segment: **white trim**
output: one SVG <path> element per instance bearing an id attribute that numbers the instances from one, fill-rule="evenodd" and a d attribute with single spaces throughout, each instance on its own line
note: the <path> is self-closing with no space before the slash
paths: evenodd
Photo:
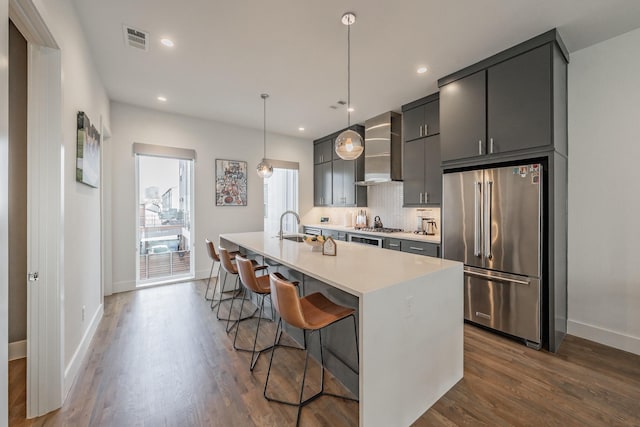
<path id="1" fill-rule="evenodd" d="M 92 320 L 74 354 L 65 370 L 64 377 L 64 392 L 63 390 L 64 399 L 66 399 L 70 390 L 87 355 L 88 350 L 97 329 L 104 314 L 104 306 L 101 304 L 98 308 L 92 319 Z"/>
<path id="2" fill-rule="evenodd" d="M 113 282 L 112 288 L 112 292 L 115 293 L 119 293 L 131 291 L 136 290 L 136 284 L 135 280 L 129 280 L 125 281 Z"/>
<path id="3" fill-rule="evenodd" d="M 572 335 L 600 343 L 612 347 L 625 351 L 640 355 L 640 337 L 636 337 L 626 334 L 573 320 L 568 320 L 568 333 Z"/>
<path id="4" fill-rule="evenodd" d="M 8 344 L 8 360 L 11 361 L 19 359 L 26 358 L 27 356 L 27 340 L 18 341 L 14 342 Z"/>
<path id="5" fill-rule="evenodd" d="M 196 160 L 196 151 L 192 149 L 188 149 L 175 147 L 157 145 L 140 143 L 132 143 L 132 151 L 134 155 L 142 155 L 154 157 L 161 157 L 182 160 Z"/>
<path id="6" fill-rule="evenodd" d="M 21 33 L 29 42 L 45 47 L 49 47 L 55 49 L 59 49 L 55 40 L 37 9 L 32 0 L 9 0 L 9 16 Z"/>

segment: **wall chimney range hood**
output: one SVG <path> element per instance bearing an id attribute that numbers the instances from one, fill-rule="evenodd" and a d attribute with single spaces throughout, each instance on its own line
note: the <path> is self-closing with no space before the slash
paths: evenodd
<path id="1" fill-rule="evenodd" d="M 365 126 L 364 181 L 357 182 L 357 185 L 365 186 L 394 181 L 402 181 L 402 157 L 401 126 L 401 115 L 394 112 L 387 112 L 365 121 Z"/>

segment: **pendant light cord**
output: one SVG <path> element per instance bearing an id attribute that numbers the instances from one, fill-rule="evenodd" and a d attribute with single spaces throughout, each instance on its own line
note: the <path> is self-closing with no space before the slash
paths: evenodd
<path id="1" fill-rule="evenodd" d="M 347 102 L 348 120 L 348 127 L 350 127 L 350 115 L 351 111 L 350 102 L 350 69 L 351 71 L 350 62 L 350 29 L 352 24 L 348 24 L 350 25 L 347 25 L 348 29 L 348 59 L 347 63 L 348 75 L 348 98 Z"/>
<path id="2" fill-rule="evenodd" d="M 266 100 L 268 95 L 264 94 L 262 95 L 264 107 L 263 109 L 264 113 L 263 132 L 263 159 L 266 159 Z"/>

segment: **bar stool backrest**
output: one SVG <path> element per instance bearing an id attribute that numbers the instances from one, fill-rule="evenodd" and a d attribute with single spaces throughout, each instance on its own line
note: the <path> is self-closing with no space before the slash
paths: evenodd
<path id="1" fill-rule="evenodd" d="M 214 243 L 207 239 L 205 239 L 205 242 L 207 250 L 209 256 L 213 261 L 220 262 L 220 259 L 217 253 L 216 254 Z"/>
<path id="2" fill-rule="evenodd" d="M 274 306 L 284 321 L 291 326 L 303 329 L 308 329 L 308 325 L 305 319 L 297 292 L 295 286 L 278 273 L 270 273 L 270 282 L 271 294 Z"/>
<path id="3" fill-rule="evenodd" d="M 258 284 L 254 268 L 252 261 L 239 255 L 236 255 L 236 264 L 239 275 L 242 282 L 249 290 L 259 293 L 263 293 Z"/>
<path id="4" fill-rule="evenodd" d="M 226 271 L 231 274 L 238 274 L 238 271 L 235 265 L 231 262 L 231 258 L 227 249 L 220 247 L 219 249 L 220 253 L 219 257 L 221 265 L 225 271 Z"/>

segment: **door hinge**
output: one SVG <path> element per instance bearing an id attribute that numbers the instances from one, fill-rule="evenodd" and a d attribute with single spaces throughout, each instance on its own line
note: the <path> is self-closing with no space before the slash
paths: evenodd
<path id="1" fill-rule="evenodd" d="M 28 278 L 28 281 L 33 282 L 35 282 L 39 280 L 39 273 L 37 272 L 31 272 L 27 274 Z"/>

